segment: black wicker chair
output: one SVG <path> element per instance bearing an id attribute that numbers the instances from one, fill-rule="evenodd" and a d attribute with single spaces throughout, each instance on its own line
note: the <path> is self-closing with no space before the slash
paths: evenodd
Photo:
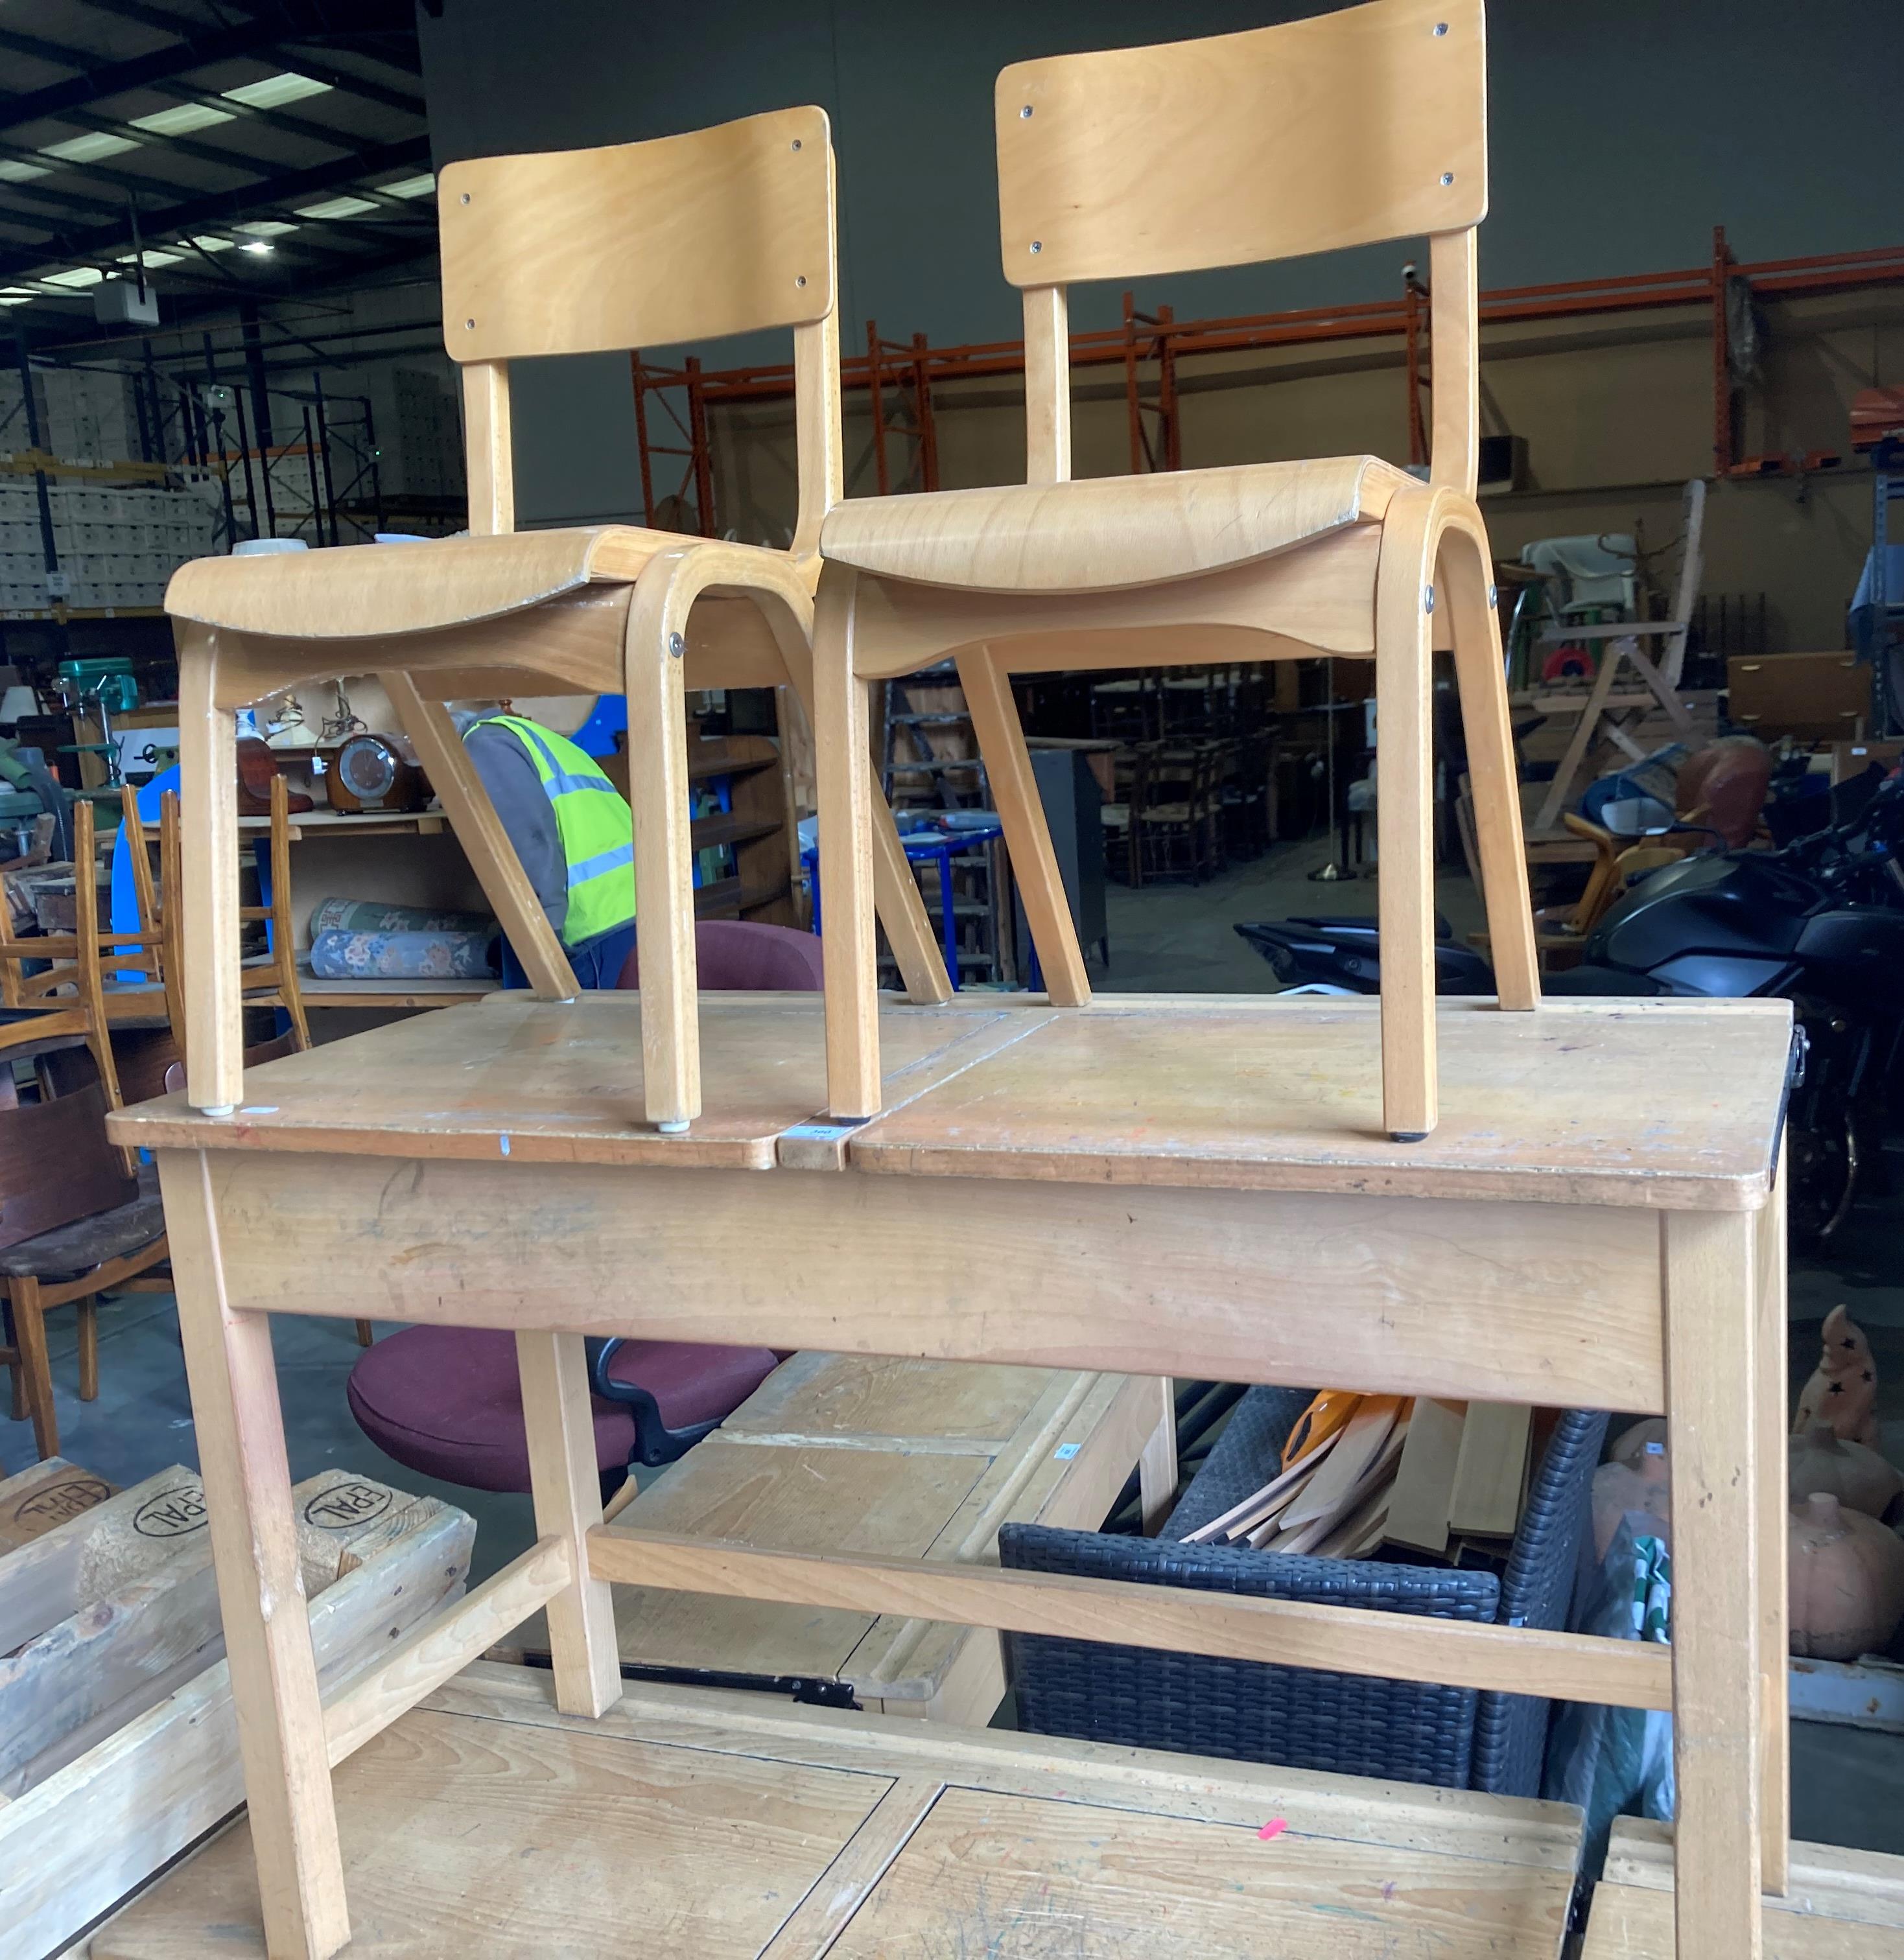
<path id="1" fill-rule="evenodd" d="M 1007 1635 L 1008 1663 L 1021 1729 L 1119 1744 L 1527 1796 L 1538 1796 L 1550 1704 L 1529 1698 L 1043 1636 Z M 1504 1575 L 1182 1543 L 1184 1535 L 1241 1500 L 1275 1474 L 1285 1440 L 1310 1398 L 1308 1391 L 1254 1387 L 1242 1398 L 1208 1460 L 1154 1540 L 1007 1523 L 1000 1535 L 1004 1567 L 1474 1621 L 1557 1628 L 1565 1625 L 1607 1417 L 1603 1412 L 1565 1411 L 1541 1458 Z"/>

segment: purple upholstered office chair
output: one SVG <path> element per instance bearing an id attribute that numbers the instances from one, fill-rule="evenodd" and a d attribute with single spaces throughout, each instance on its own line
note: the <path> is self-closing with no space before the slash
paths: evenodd
<path id="1" fill-rule="evenodd" d="M 449 1482 L 487 1490 L 527 1492 L 530 1479 L 512 1332 L 416 1325 L 387 1337 L 360 1357 L 347 1385 L 350 1407 L 361 1427 L 385 1453 L 415 1472 Z M 770 1349 L 616 1338 L 587 1341 L 597 1462 L 607 1496 L 633 1466 L 671 1462 L 714 1429 L 759 1385 L 782 1357 Z M 710 991 L 820 991 L 822 985 L 820 940 L 791 928 L 740 921 L 702 921 L 696 928 L 699 985 Z M 638 954 L 631 953 L 619 979 L 623 989 L 638 985 Z"/>

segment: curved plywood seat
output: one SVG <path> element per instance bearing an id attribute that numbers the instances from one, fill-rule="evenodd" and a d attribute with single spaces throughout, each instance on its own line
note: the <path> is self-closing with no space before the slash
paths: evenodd
<path id="1" fill-rule="evenodd" d="M 470 624 L 530 607 L 593 583 L 631 584 L 656 554 L 683 542 L 670 533 L 625 525 L 424 540 L 400 545 L 357 545 L 297 552 L 196 560 L 179 568 L 168 585 L 164 603 L 170 615 L 228 631 L 310 641 L 370 638 Z"/>
<path id="2" fill-rule="evenodd" d="M 1405 472 L 1372 456 L 1353 457 L 854 500 L 835 507 L 822 526 L 823 557 L 883 577 L 959 589 L 1016 593 L 1104 591 L 1191 578 L 1266 558 L 1360 523 L 1379 521 L 1396 491 L 1415 482 Z"/>

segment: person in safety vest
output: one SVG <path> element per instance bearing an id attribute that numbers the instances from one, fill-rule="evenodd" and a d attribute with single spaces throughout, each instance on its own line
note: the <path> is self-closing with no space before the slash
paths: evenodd
<path id="1" fill-rule="evenodd" d="M 543 906 L 584 988 L 613 988 L 635 941 L 635 892 L 631 809 L 592 757 L 552 730 L 499 706 L 489 711 L 457 714 L 465 746 Z M 502 985 L 525 988 L 530 983 L 507 939 L 502 942 Z"/>

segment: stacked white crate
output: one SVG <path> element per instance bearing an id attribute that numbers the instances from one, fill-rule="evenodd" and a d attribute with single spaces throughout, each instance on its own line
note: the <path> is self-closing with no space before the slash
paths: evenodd
<path id="1" fill-rule="evenodd" d="M 170 573 L 181 562 L 217 551 L 219 514 L 215 504 L 190 489 L 55 474 L 46 479 L 59 568 L 68 581 L 64 603 L 77 610 L 113 610 L 159 607 Z M 0 612 L 42 612 L 49 606 L 38 504 L 33 477 L 23 474 L 0 478 Z"/>

